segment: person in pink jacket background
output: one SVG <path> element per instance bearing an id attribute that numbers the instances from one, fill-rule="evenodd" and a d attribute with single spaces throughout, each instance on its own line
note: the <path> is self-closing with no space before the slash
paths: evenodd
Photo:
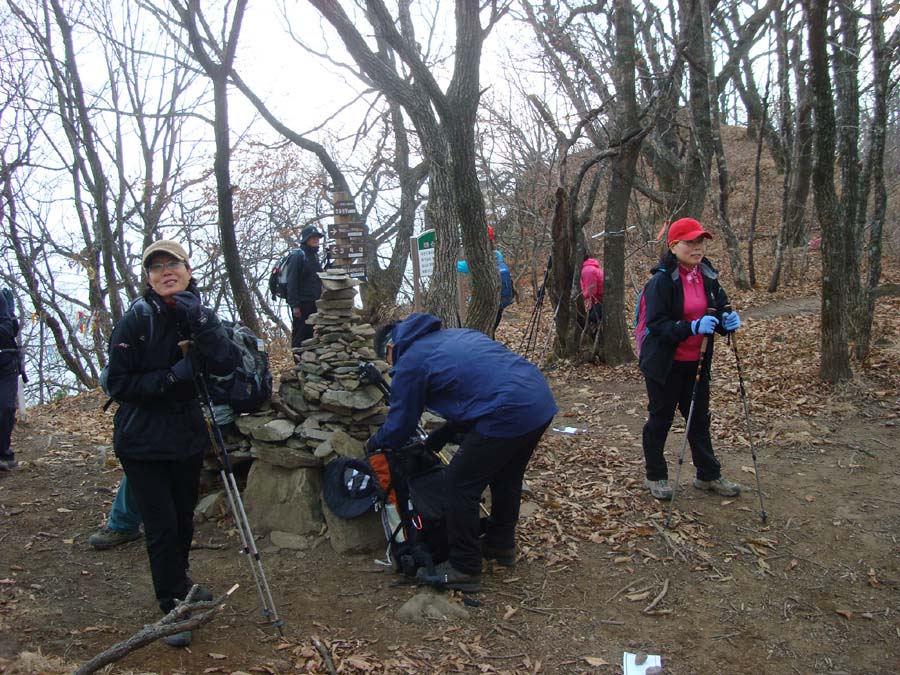
<path id="1" fill-rule="evenodd" d="M 604 277 L 604 273 L 597 260 L 591 257 L 586 252 L 582 267 L 580 283 L 588 318 L 591 323 L 600 323 L 602 318 L 602 308 Z"/>

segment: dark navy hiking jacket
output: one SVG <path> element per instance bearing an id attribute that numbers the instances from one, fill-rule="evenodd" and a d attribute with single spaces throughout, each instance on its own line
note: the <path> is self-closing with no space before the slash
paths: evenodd
<path id="1" fill-rule="evenodd" d="M 288 266 L 288 272 L 286 281 L 289 306 L 293 309 L 299 306 L 301 302 L 317 301 L 321 297 L 322 283 L 318 273 L 323 271 L 318 256 L 318 251 L 304 244 L 293 251 L 291 262 Z"/>
<path id="2" fill-rule="evenodd" d="M 495 438 L 511 438 L 523 435 L 547 424 L 557 411 L 552 393 L 539 369 L 479 331 L 464 329 L 441 330 L 441 320 L 429 314 L 415 313 L 397 325 L 393 335 L 393 360 L 390 406 L 387 420 L 372 440 L 373 447 L 400 448 L 415 434 L 417 423 L 426 407 L 455 426 Z"/>
<path id="3" fill-rule="evenodd" d="M 175 381 L 171 368 L 183 357 L 178 341 L 193 337 L 195 347 L 212 374 L 226 374 L 232 372 L 240 362 L 241 355 L 214 314 L 198 333 L 191 336 L 188 328 L 172 308 L 153 291 L 148 291 L 142 300 L 134 303 L 116 324 L 110 337 L 107 387 L 110 394 L 119 404 L 114 419 L 113 443 L 116 456 L 141 460 L 161 460 L 184 459 L 204 452 L 211 443 L 193 382 Z"/>
<path id="4" fill-rule="evenodd" d="M 652 268 L 653 274 L 643 292 L 647 332 L 640 350 L 639 368 L 646 378 L 664 385 L 667 380 L 678 344 L 692 335 L 691 322 L 683 320 L 684 304 L 684 293 L 678 264 L 674 259 L 668 266 L 658 264 Z M 715 332 L 727 334 L 721 325 L 721 318 L 728 299 L 718 280 L 718 273 L 705 257 L 699 265 L 708 307 L 715 308 L 720 323 Z M 707 349 L 707 359 L 712 357 L 712 340 Z"/>
<path id="5" fill-rule="evenodd" d="M 19 331 L 19 325 L 15 315 L 15 307 L 9 307 L 5 298 L 0 293 L 0 349 L 4 350 L 0 354 L 0 376 L 13 375 L 19 373 L 20 357 L 17 347 L 16 338 Z"/>

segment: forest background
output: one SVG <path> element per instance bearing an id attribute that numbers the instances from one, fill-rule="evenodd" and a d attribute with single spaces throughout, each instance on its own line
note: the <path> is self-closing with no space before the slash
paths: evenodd
<path id="1" fill-rule="evenodd" d="M 834 382 L 850 378 L 852 359 L 865 360 L 871 343 L 872 307 L 880 292 L 882 250 L 896 253 L 900 240 L 895 202 L 898 172 L 897 3 L 679 0 L 667 3 L 593 3 L 457 0 L 453 2 L 235 2 L 7 0 L 2 7 L 0 82 L 0 219 L 4 233 L 1 278 L 17 294 L 33 403 L 96 387 L 111 327 L 140 291 L 139 251 L 161 236 L 186 242 L 205 297 L 222 315 L 235 317 L 275 343 L 289 331 L 285 312 L 266 295 L 268 273 L 305 224 L 330 225 L 336 193 L 349 193 L 366 224 L 367 279 L 362 296 L 364 317 L 378 324 L 409 302 L 409 237 L 427 228 L 437 231 L 435 265 L 424 306 L 451 326 L 457 324 L 457 258 L 469 260 L 472 292 L 465 324 L 489 332 L 500 297 L 487 227 L 492 226 L 526 304 L 546 288 L 555 321 L 555 353 L 570 358 L 579 350 L 579 263 L 588 248 L 607 271 L 600 355 L 612 366 L 634 360 L 630 331 L 633 303 L 660 248 L 656 241 L 662 225 L 684 215 L 700 218 L 723 243 L 725 286 L 738 291 L 801 281 L 810 241 L 822 255 L 821 378 Z M 755 167 L 735 176 L 728 171 L 727 134 L 738 134 L 757 143 Z M 736 182 L 749 197 L 732 202 Z"/>

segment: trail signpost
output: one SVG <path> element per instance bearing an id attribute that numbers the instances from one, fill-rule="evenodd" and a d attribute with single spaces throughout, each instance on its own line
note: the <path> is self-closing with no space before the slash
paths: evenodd
<path id="1" fill-rule="evenodd" d="M 413 266 L 413 278 L 414 296 L 413 303 L 414 311 L 418 312 L 422 310 L 422 284 L 425 279 L 429 279 L 433 275 L 434 267 L 435 239 L 435 231 L 431 229 L 424 232 L 417 236 L 410 237 L 410 248 Z"/>

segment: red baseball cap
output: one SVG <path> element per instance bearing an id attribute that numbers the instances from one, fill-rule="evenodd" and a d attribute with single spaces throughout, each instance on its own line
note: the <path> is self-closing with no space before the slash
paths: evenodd
<path id="1" fill-rule="evenodd" d="M 712 238 L 711 234 L 703 229 L 702 225 L 697 220 L 690 218 L 682 218 L 672 223 L 669 228 L 668 233 L 668 245 L 672 246 L 674 242 L 681 241 L 691 241 L 700 237 Z"/>

